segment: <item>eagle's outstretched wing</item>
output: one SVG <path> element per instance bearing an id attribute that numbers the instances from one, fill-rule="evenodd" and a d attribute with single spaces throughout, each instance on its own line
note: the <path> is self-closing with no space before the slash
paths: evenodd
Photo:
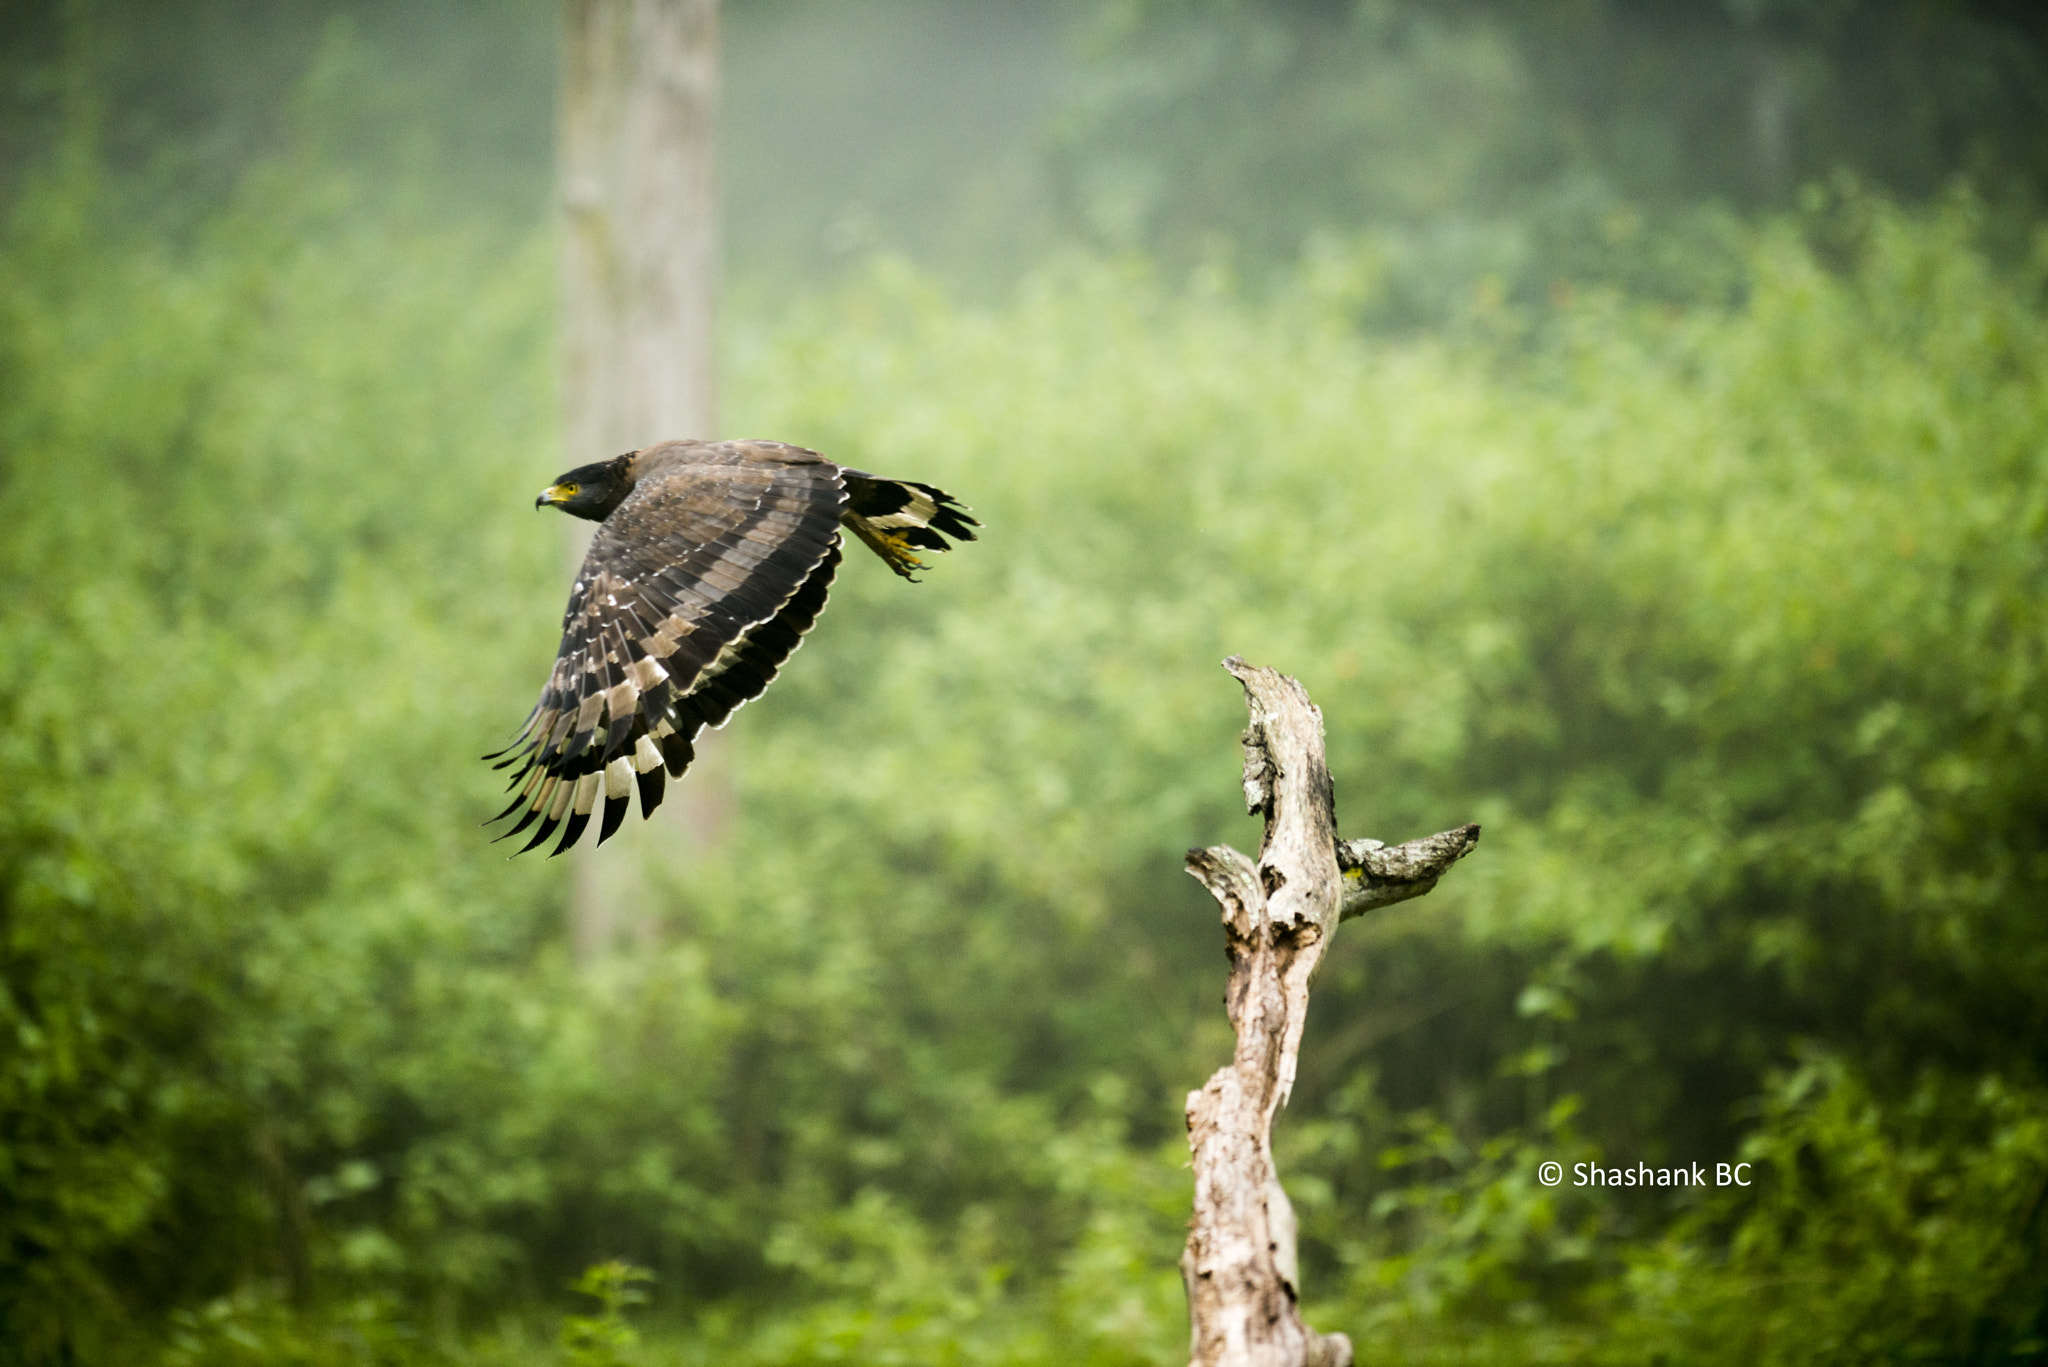
<path id="1" fill-rule="evenodd" d="M 761 692 L 816 620 L 840 558 L 837 529 L 849 493 L 841 468 L 807 450 L 765 442 L 676 443 L 676 456 L 646 472 L 593 538 L 569 599 L 558 657 L 543 695 L 498 767 L 518 766 L 511 778 L 514 799 L 497 820 L 524 811 L 502 840 L 540 822 L 523 853 L 562 829 L 557 854 L 575 844 L 603 796 L 600 843 L 619 827 L 636 783 L 645 815 L 662 800 L 663 772 L 679 776 L 692 758 L 694 736 Z"/>

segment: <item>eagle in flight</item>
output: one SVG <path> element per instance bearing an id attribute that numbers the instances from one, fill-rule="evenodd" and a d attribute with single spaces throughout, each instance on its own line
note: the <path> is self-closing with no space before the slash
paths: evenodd
<path id="1" fill-rule="evenodd" d="M 500 840 L 540 823 L 521 854 L 562 833 L 553 855 L 574 846 L 603 799 L 599 844 L 619 828 L 636 787 L 645 817 L 661 802 L 665 775 L 679 777 L 694 757 L 693 740 L 704 726 L 721 727 L 737 708 L 762 692 L 820 614 L 841 556 L 840 526 L 848 528 L 904 579 L 923 566 L 915 551 L 950 549 L 947 537 L 973 541 L 978 523 L 953 497 L 930 485 L 883 478 L 834 463 L 807 449 L 765 441 L 669 441 L 564 473 L 536 502 L 600 524 L 570 593 L 557 660 L 539 701 L 509 747 L 484 758 L 512 771 L 513 801 L 493 822 L 524 812 Z"/>

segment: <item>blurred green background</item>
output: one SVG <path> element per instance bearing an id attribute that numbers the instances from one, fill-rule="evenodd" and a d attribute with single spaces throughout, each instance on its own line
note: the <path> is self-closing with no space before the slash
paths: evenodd
<path id="1" fill-rule="evenodd" d="M 530 511 L 531 491 L 558 469 L 551 151 L 556 8 L 545 0 L 7 0 L 0 25 L 0 1361 L 67 1364 L 1172 1363 L 1183 1360 L 1184 1095 L 1228 1054 L 1215 910 L 1178 868 L 1186 846 L 1258 838 L 1236 805 L 1240 696 L 1216 662 L 1234 652 L 1301 676 L 1326 714 L 1344 833 L 1399 839 L 1478 819 L 1486 842 L 1434 895 L 1344 928 L 1320 983 L 1279 1160 L 1301 1218 L 1308 1317 L 1378 1363 L 2012 1363 L 2048 1355 L 2048 20 L 2031 4 L 1957 0 L 730 0 L 725 39 L 725 426 L 959 491 L 988 529 L 914 589 L 853 563 L 809 648 L 732 728 L 740 817 L 727 843 L 662 881 L 652 943 L 591 968 L 568 958 L 562 864 L 505 860 L 478 829 L 498 791 L 479 755 L 525 713 L 551 655 L 563 588 L 559 528 Z M 1753 1163 L 1751 1186 L 1699 1190 L 1544 1188 L 1540 1162 Z"/>

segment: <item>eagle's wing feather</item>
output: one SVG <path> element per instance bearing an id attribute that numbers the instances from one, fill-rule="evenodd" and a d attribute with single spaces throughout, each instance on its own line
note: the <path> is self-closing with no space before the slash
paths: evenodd
<path id="1" fill-rule="evenodd" d="M 600 841 L 617 829 L 636 786 L 646 814 L 662 799 L 662 769 L 677 777 L 691 760 L 695 735 L 762 691 L 818 615 L 839 559 L 837 525 L 848 493 L 838 466 L 802 449 L 759 441 L 682 446 L 645 474 L 594 537 L 570 595 L 558 657 L 546 688 L 510 751 L 512 803 L 501 816 L 525 811 L 501 840 L 540 823 L 525 849 L 535 848 L 561 830 L 557 853 L 576 843 L 603 798 Z"/>

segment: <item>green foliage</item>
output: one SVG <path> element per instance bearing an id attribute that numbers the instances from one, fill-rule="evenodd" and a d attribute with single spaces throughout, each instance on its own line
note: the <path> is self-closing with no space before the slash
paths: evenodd
<path id="1" fill-rule="evenodd" d="M 1633 1262 L 1628 1277 L 1633 1312 L 1621 1329 L 1626 1338 L 1667 1345 L 1675 1360 L 1720 1361 L 1737 1357 L 1761 1363 L 2032 1357 L 2046 1349 L 2040 1308 L 2048 1299 L 2040 1203 L 2048 1173 L 2048 1096 L 2036 1087 L 2018 1091 L 1992 1075 L 1977 1081 L 1929 1076 L 1889 1107 L 1836 1058 L 1815 1054 L 1774 1079 L 1764 1098 L 1762 1122 L 1741 1152 L 1758 1167 L 1749 1199 L 1708 1204 Z M 1725 1250 L 1724 1261 L 1703 1266 L 1705 1249 Z"/>
<path id="2" fill-rule="evenodd" d="M 1683 309 L 1613 289 L 1478 298 L 1458 341 L 1392 340 L 1360 329 L 1391 288 L 1382 246 L 1331 236 L 1282 284 L 1253 296 L 1215 265 L 1178 279 L 1134 260 L 1054 262 L 1002 301 L 971 307 L 889 260 L 843 291 L 731 329 L 732 425 L 960 491 L 988 528 L 914 590 L 858 560 L 787 676 L 731 728 L 742 817 L 724 849 L 660 876 L 653 944 L 585 972 L 563 962 L 559 866 L 502 860 L 477 830 L 495 787 L 474 757 L 523 714 L 550 651 L 561 535 L 521 495 L 553 472 L 548 243 L 478 229 L 427 231 L 305 153 L 258 172 L 186 242 L 131 230 L 92 159 L 75 154 L 25 193 L 0 244 L 0 1239 L 0 1326 L 20 1359 L 122 1362 L 633 1362 L 1170 1363 L 1181 1353 L 1182 1099 L 1227 1053 L 1213 910 L 1177 869 L 1187 845 L 1257 837 L 1234 803 L 1241 705 L 1216 662 L 1233 651 L 1300 675 L 1324 710 L 1346 832 L 1397 838 L 1478 818 L 1487 842 L 1435 895 L 1345 928 L 1327 965 L 1279 1155 L 1301 1214 L 1311 1317 L 1387 1361 L 1981 1358 L 2038 1354 L 2044 1335 L 2048 852 L 2048 244 L 2019 266 L 1985 249 L 1982 210 L 1961 196 L 1919 213 L 1845 190 L 1730 240 L 1740 288 Z M 1543 1162 L 1754 1163 L 1747 1189 L 1546 1188 Z M 582 1285 L 602 1306 L 557 1346 L 564 1285 L 601 1257 Z M 621 1318 L 642 1264 L 663 1288 L 634 1346 Z"/>
<path id="3" fill-rule="evenodd" d="M 407 755 L 474 750 L 526 691 L 489 661 L 545 641 L 549 577 L 506 526 L 480 527 L 466 511 L 543 466 L 548 322 L 545 253 L 466 233 L 403 236 L 337 213 L 348 188 L 289 165 L 265 175 L 183 255 L 122 232 L 114 198 L 78 167 L 35 187 L 15 213 L 0 268 L 0 516 L 10 529 L 0 556 L 0 776 L 11 795 L 0 818 L 1 1035 L 0 1314 L 29 1347 L 118 1329 L 126 1313 L 223 1293 L 254 1270 L 296 1288 L 398 1269 L 396 1230 L 412 1231 L 404 1268 L 456 1283 L 499 1256 L 470 1230 L 447 1232 L 424 1179 L 449 1090 L 428 1046 L 479 1013 L 502 1020 L 551 928 L 549 880 L 474 857 L 470 832 L 488 800 L 455 766 L 423 775 Z M 438 1055 L 473 1080 L 484 1060 Z"/>
<path id="4" fill-rule="evenodd" d="M 1312 230 L 1385 230 L 1429 272 L 1495 273 L 1536 286 L 1593 271 L 1666 293 L 1695 285 L 1701 269 L 1672 248 L 1717 237 L 1704 204 L 1789 208 L 1800 186 L 1845 170 L 1915 200 L 1940 195 L 1960 172 L 2034 212 L 2048 187 L 2048 146 L 2039 112 L 2048 96 L 2048 32 L 2036 10 L 1994 3 L 1912 4 L 1886 0 L 1727 0 L 1723 3 L 1598 0 L 1112 0 L 1088 9 L 1089 73 L 1058 127 L 1051 182 L 1068 222 L 1100 241 L 1177 252 L 1230 248 L 1262 261 L 1289 259 Z M 1599 250 L 1604 220 L 1650 211 L 1668 231 Z"/>
<path id="5" fill-rule="evenodd" d="M 2005 225 L 1997 236 L 2025 238 L 2048 195 L 2048 32 L 2037 9 L 1993 3 L 1918 4 L 1879 0 L 1702 3 L 1698 0 L 1107 0 L 1077 13 L 1085 60 L 1045 145 L 1040 195 L 1019 210 L 1047 214 L 1067 238 L 1183 263 L 1226 260 L 1255 282 L 1284 274 L 1331 236 L 1369 235 L 1383 280 L 1360 321 L 1386 333 L 1482 330 L 1503 299 L 1530 309 L 1585 288 L 1621 290 L 1639 301 L 1713 306 L 1732 302 L 1746 282 L 1744 213 L 1793 209 L 1804 186 L 1845 175 L 1907 202 L 1930 204 L 1967 176 Z"/>
<path id="6" fill-rule="evenodd" d="M 253 1286 L 170 1314 L 162 1327 L 157 1354 L 138 1354 L 140 1360 L 172 1367 L 435 1367 L 446 1367 L 452 1360 L 413 1324 L 389 1295 L 360 1296 L 326 1303 L 310 1311 Z"/>
<path id="7" fill-rule="evenodd" d="M 590 1266 L 578 1279 L 573 1289 L 598 1301 L 598 1314 L 565 1316 L 561 1332 L 561 1342 L 570 1367 L 619 1367 L 627 1361 L 622 1352 L 640 1341 L 624 1316 L 627 1307 L 645 1304 L 649 1296 L 638 1285 L 655 1280 L 649 1270 L 616 1259 Z"/>

